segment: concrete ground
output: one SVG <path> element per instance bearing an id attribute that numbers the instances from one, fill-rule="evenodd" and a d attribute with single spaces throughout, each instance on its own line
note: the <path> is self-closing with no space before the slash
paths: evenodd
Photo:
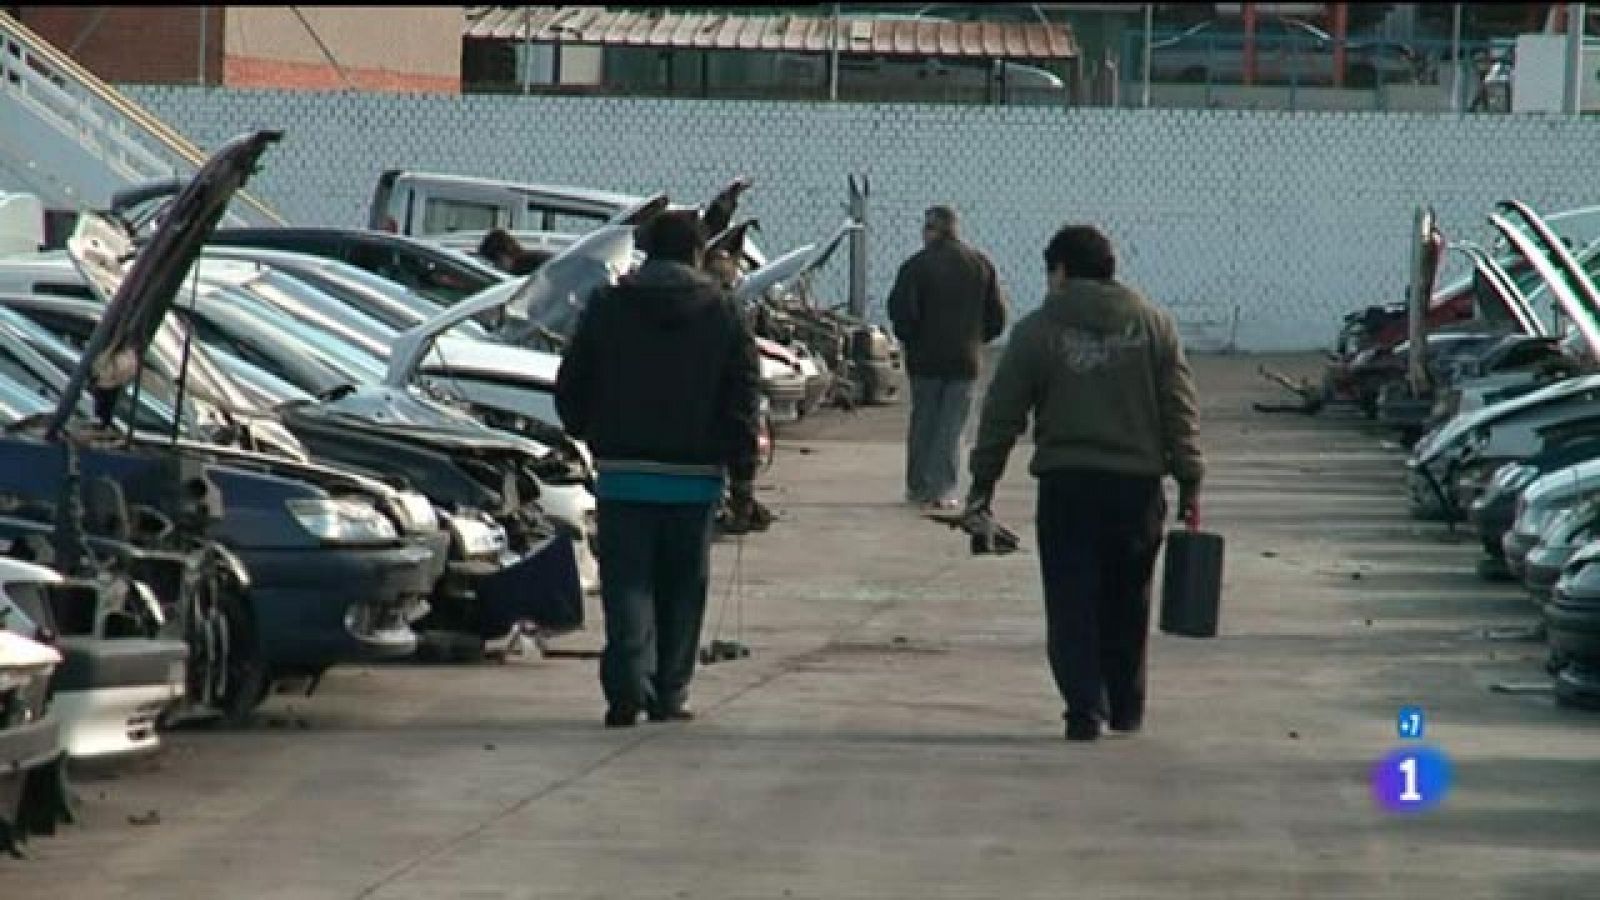
<path id="1" fill-rule="evenodd" d="M 1224 634 L 1213 640 L 1152 637 L 1152 702 L 1145 734 L 1066 745 L 1045 663 L 1035 554 L 972 559 L 963 538 L 898 506 L 903 408 L 809 422 L 784 444 L 767 496 L 783 520 L 743 546 L 744 632 L 755 657 L 703 670 L 696 684 L 697 723 L 603 731 L 593 661 L 533 658 L 499 666 L 336 670 L 314 699 L 274 697 L 253 729 L 178 732 L 160 757 L 81 783 L 84 823 L 34 845 L 34 860 L 0 862 L 0 898 L 273 898 L 277 900 L 591 898 L 1570 898 L 1600 895 L 1600 719 L 1555 707 L 1549 696 L 1491 693 L 1496 680 L 1541 681 L 1542 645 L 1485 641 L 1482 628 L 1528 622 L 1533 610 L 1511 587 L 1484 585 L 1471 572 L 1476 546 L 1404 517 L 1401 456 L 1352 418 L 1259 415 L 1249 402 L 1284 398 L 1254 375 L 1255 359 L 1200 360 L 1211 470 L 1207 522 L 1229 538 Z M 1404 820 L 1378 812 L 1367 790 L 1368 767 L 1396 744 L 1395 713 L 1404 703 L 1427 708 L 1430 739 L 1455 759 L 1457 784 L 1442 811 Z M 1015 457 L 997 511 L 1032 542 L 1025 447 Z M 719 545 L 713 622 L 738 554 Z M 1313 359 L 1274 362 L 1311 373 Z"/>

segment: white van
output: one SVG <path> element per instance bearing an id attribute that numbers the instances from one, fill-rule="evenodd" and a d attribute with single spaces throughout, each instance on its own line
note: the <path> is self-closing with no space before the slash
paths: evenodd
<path id="1" fill-rule="evenodd" d="M 40 252 L 45 246 L 45 209 L 38 197 L 30 194 L 8 194 L 0 191 L 0 255 L 27 254 Z"/>
<path id="2" fill-rule="evenodd" d="M 576 187 L 525 184 L 479 178 L 392 169 L 380 175 L 370 210 L 368 227 L 400 234 L 425 237 L 463 231 L 481 232 L 501 228 L 511 231 L 535 231 L 580 234 L 588 232 L 643 199 L 629 195 Z"/>
<path id="3" fill-rule="evenodd" d="M 576 187 L 526 184 L 480 178 L 394 169 L 381 173 L 369 212 L 368 228 L 421 238 L 469 251 L 486 232 L 498 228 L 506 230 L 526 246 L 557 252 L 569 245 L 573 237 L 583 235 L 649 199 L 641 196 Z M 766 256 L 747 237 L 746 254 L 756 267 L 765 263 Z M 440 240 L 447 235 L 461 235 L 459 240 Z"/>

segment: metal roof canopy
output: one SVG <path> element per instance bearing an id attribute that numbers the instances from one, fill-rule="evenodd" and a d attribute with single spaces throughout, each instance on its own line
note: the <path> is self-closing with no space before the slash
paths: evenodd
<path id="1" fill-rule="evenodd" d="M 658 9 L 647 12 L 616 11 L 594 6 L 545 6 L 525 7 L 469 6 L 462 37 L 472 39 L 691 50 L 772 51 L 825 54 L 833 50 L 833 18 L 824 16 L 743 16 L 718 13 L 677 13 Z M 1065 24 L 976 22 L 846 16 L 840 18 L 840 55 L 965 57 L 1052 60 L 1077 58 L 1078 48 Z"/>

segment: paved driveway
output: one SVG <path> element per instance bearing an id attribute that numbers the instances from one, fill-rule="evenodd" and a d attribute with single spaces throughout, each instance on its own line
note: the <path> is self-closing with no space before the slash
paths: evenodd
<path id="1" fill-rule="evenodd" d="M 349 669 L 332 673 L 315 699 L 275 697 L 252 730 L 180 732 L 161 756 L 108 777 L 80 779 L 85 823 L 34 845 L 35 860 L 0 863 L 0 898 L 183 898 L 830 898 L 1576 898 L 1600 891 L 1600 719 L 1555 708 L 1549 698 L 1489 693 L 1494 680 L 1539 678 L 1540 645 L 1486 643 L 1480 628 L 1528 621 L 1532 609 L 1511 589 L 1479 583 L 1469 570 L 1475 547 L 1403 517 L 1400 458 L 1352 421 L 1250 414 L 1249 400 L 1279 398 L 1253 375 L 1255 360 L 1202 360 L 1211 468 L 1207 520 L 1230 538 L 1225 635 L 1209 642 L 1154 636 L 1148 732 L 1086 746 L 1065 744 L 1045 664 L 1035 555 L 971 559 L 963 539 L 900 508 L 900 408 L 811 422 L 785 444 L 767 496 L 784 521 L 743 546 L 744 633 L 755 658 L 704 670 L 694 698 L 701 722 L 604 732 L 592 661 L 537 659 L 481 667 Z M 1376 812 L 1365 784 L 1369 765 L 1395 744 L 1394 713 L 1409 702 L 1429 710 L 1431 737 L 1456 760 L 1458 788 L 1443 811 L 1398 821 Z M 1019 453 L 997 506 L 1031 540 L 1029 485 Z M 722 602 L 737 550 L 719 546 L 715 605 Z"/>

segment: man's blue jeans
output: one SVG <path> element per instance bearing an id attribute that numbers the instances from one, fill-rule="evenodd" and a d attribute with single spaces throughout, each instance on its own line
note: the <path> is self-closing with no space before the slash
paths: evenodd
<path id="1" fill-rule="evenodd" d="M 603 690 L 611 709 L 670 710 L 684 705 L 697 656 L 709 584 L 713 506 L 702 504 L 663 504 L 599 500 L 597 512 L 597 546 L 607 638 L 600 669 Z"/>
<path id="2" fill-rule="evenodd" d="M 912 378 L 911 383 L 911 421 L 907 443 L 907 498 L 916 502 L 931 502 L 955 498 L 959 480 L 961 439 L 970 412 L 973 384 L 971 380 Z"/>

